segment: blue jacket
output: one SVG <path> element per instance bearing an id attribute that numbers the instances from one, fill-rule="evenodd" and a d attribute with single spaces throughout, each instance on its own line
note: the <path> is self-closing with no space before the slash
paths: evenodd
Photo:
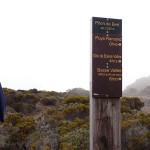
<path id="1" fill-rule="evenodd" d="M 6 103 L 5 98 L 1 84 L 0 82 L 0 121 L 3 122 L 4 122 L 5 118 L 6 107 Z"/>

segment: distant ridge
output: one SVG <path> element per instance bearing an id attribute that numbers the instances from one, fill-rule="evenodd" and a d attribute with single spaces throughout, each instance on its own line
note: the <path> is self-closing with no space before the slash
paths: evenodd
<path id="1" fill-rule="evenodd" d="M 67 90 L 66 95 L 67 96 L 84 96 L 88 97 L 90 92 L 89 91 L 82 88 L 75 88 Z"/>
<path id="2" fill-rule="evenodd" d="M 138 79 L 133 83 L 128 86 L 123 92 L 123 96 L 145 96 L 150 95 L 150 76 L 146 77 L 143 77 L 139 79 Z"/>

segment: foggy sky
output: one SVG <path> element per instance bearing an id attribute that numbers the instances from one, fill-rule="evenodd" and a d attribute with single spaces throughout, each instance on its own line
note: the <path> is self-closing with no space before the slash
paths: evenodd
<path id="1" fill-rule="evenodd" d="M 0 65 L 1 66 L 0 81 L 4 87 L 15 89 L 27 89 L 36 88 L 39 90 L 44 90 L 65 91 L 68 89 L 78 87 L 89 89 L 90 75 L 90 21 L 93 16 L 98 17 L 103 17 L 114 18 L 123 20 L 123 89 L 138 78 L 146 76 L 150 76 L 150 71 L 149 67 L 150 61 L 149 57 L 150 51 L 149 38 L 150 32 L 149 28 L 150 24 L 149 16 L 150 12 L 148 0 L 143 2 L 135 0 L 131 1 L 127 0 L 126 1 L 114 0 L 115 1 L 88 0 L 78 1 L 80 0 L 72 1 L 66 0 L 62 1 L 36 0 L 28 0 L 24 1 L 16 0 L 13 1 L 10 0 L 6 1 L 0 1 L 0 50 L 1 54 Z"/>

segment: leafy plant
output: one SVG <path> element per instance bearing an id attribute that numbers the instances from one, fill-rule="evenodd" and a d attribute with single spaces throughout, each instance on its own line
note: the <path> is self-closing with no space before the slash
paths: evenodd
<path id="1" fill-rule="evenodd" d="M 50 105 L 55 106 L 57 101 L 57 98 L 53 96 L 49 97 L 44 97 L 41 99 L 41 103 L 45 105 Z"/>

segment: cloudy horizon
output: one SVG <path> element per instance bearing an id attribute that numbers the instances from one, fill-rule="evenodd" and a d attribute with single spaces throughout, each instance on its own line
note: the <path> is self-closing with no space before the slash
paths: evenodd
<path id="1" fill-rule="evenodd" d="M 26 90 L 34 88 L 41 90 L 64 92 L 69 89 L 81 87 L 89 91 L 90 81 L 90 21 L 93 16 L 100 17 L 122 19 L 123 23 L 122 29 L 123 41 L 123 89 L 138 79 L 142 77 L 150 76 L 150 69 L 148 69 L 148 65 L 150 62 L 149 56 L 150 52 L 149 37 L 150 29 L 149 31 L 150 21 L 148 20 L 150 11 L 148 1 L 140 2 L 142 1 L 121 1 L 117 0 L 113 1 L 100 1 L 96 0 L 92 1 L 78 1 L 80 0 L 72 1 L 67 0 L 61 1 L 49 1 L 31 0 L 23 1 L 15 0 L 13 1 L 9 0 L 0 2 L 0 43 L 1 57 L 0 61 L 1 67 L 0 81 L 4 87 L 15 89 L 24 89 Z"/>

